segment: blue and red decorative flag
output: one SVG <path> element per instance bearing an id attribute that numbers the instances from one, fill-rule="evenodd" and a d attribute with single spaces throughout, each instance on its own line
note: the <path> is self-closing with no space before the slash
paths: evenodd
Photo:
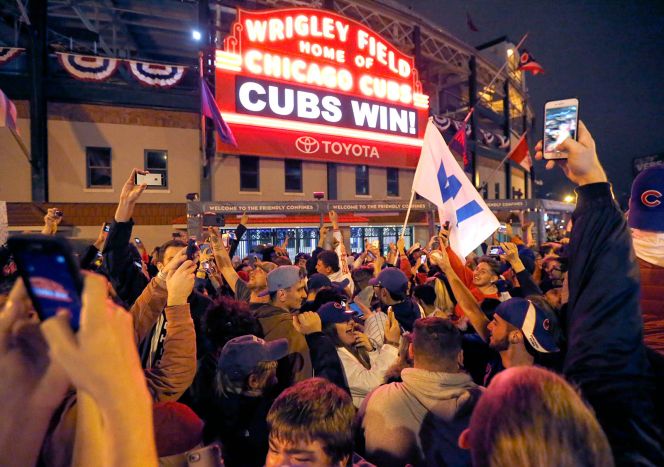
<path id="1" fill-rule="evenodd" d="M 472 173 L 472 164 L 468 156 L 466 138 L 466 131 L 467 124 L 465 120 L 460 124 L 456 133 L 453 137 L 448 146 L 450 150 L 456 155 L 462 158 L 464 171 L 468 173 Z"/>
<path id="2" fill-rule="evenodd" d="M 175 65 L 166 65 L 137 61 L 129 60 L 127 61 L 131 74 L 140 82 L 146 85 L 163 88 L 169 88 L 176 85 L 182 80 L 186 67 Z"/>
<path id="3" fill-rule="evenodd" d="M 518 70 L 525 71 L 530 71 L 534 75 L 541 73 L 545 73 L 543 68 L 526 49 L 521 49 L 519 52 L 520 54 Z"/>
<path id="4" fill-rule="evenodd" d="M 234 136 L 230 128 L 223 119 L 213 94 L 204 78 L 200 78 L 201 94 L 201 111 L 202 115 L 213 120 L 216 130 L 222 142 L 236 147 L 238 146 Z"/>
<path id="5" fill-rule="evenodd" d="M 4 47 L 0 47 L 0 64 L 2 64 L 10 61 L 25 51 L 25 49 L 21 48 Z"/>
<path id="6" fill-rule="evenodd" d="M 70 75 L 79 80 L 88 81 L 102 81 L 107 79 L 114 74 L 121 60 L 113 58 L 72 54 L 68 53 L 62 53 L 58 52 L 57 57 L 62 66 Z"/>

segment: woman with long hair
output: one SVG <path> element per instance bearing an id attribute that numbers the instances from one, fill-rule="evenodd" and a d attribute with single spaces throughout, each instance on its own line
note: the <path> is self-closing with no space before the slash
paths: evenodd
<path id="1" fill-rule="evenodd" d="M 334 302 L 329 302 L 319 308 L 318 313 L 321 319 L 324 333 L 334 342 L 354 404 L 358 408 L 367 394 L 383 383 L 386 370 L 394 363 L 398 356 L 398 349 L 400 334 L 400 327 L 393 314 L 389 313 L 385 328 L 385 343 L 379 348 L 374 348 L 374 344 L 362 330 L 361 326 L 355 321 L 353 312 L 348 310 L 341 304 Z M 377 319 L 377 315 L 373 313 L 366 317 L 365 326 L 370 320 Z"/>

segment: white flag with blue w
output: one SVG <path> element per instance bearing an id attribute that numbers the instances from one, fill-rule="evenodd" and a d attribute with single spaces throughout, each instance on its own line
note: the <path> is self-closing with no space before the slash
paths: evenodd
<path id="1" fill-rule="evenodd" d="M 413 183 L 413 190 L 437 206 L 442 220 L 450 222 L 450 246 L 457 255 L 464 258 L 497 230 L 500 224 L 453 156 L 439 131 L 429 118 L 425 133 L 423 145 Z"/>

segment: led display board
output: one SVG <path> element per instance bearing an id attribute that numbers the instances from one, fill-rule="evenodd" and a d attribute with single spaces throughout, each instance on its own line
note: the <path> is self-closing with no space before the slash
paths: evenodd
<path id="1" fill-rule="evenodd" d="M 424 95 L 412 57 L 403 53 L 379 35 L 360 23 L 329 11 L 305 8 L 291 8 L 254 11 L 238 9 L 237 18 L 224 42 L 224 50 L 216 50 L 216 98 L 224 118 L 231 128 L 238 143 L 238 148 L 223 144 L 218 138 L 218 146 L 223 153 L 247 154 L 318 161 L 412 168 L 416 167 L 428 114 L 428 96 Z"/>

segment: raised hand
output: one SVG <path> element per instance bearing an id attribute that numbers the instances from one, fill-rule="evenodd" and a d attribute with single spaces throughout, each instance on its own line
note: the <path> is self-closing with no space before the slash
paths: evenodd
<path id="1" fill-rule="evenodd" d="M 578 132 L 578 141 L 568 138 L 557 146 L 556 150 L 567 153 L 567 160 L 549 160 L 545 166 L 548 171 L 557 165 L 561 167 L 566 176 L 573 182 L 580 186 L 591 183 L 606 182 L 607 178 L 597 156 L 595 143 L 590 133 L 582 121 L 579 121 Z M 535 157 L 538 161 L 543 159 L 542 146 L 542 141 L 539 141 L 536 146 L 536 153 Z"/>
<path id="2" fill-rule="evenodd" d="M 338 215 L 335 211 L 331 210 L 328 214 L 329 217 L 334 229 L 337 229 L 338 227 Z"/>
<path id="3" fill-rule="evenodd" d="M 108 233 L 108 232 L 105 231 L 104 226 L 105 228 L 105 223 L 103 223 L 101 228 L 99 232 L 98 236 L 93 245 L 100 251 L 102 250 L 105 244 Z"/>
<path id="4" fill-rule="evenodd" d="M 368 351 L 375 350 L 368 336 L 362 332 L 356 331 L 354 333 L 355 340 L 354 344 L 356 348 L 363 348 Z"/>
<path id="5" fill-rule="evenodd" d="M 135 185 L 135 178 L 136 174 L 140 174 L 144 175 L 149 172 L 137 169 L 133 169 L 129 177 L 124 184 L 121 192 L 118 206 L 116 210 L 115 217 L 116 222 L 128 222 L 131 218 L 133 214 L 133 210 L 136 203 L 141 194 L 146 190 L 148 184 Z"/>
<path id="6" fill-rule="evenodd" d="M 315 312 L 304 312 L 299 314 L 293 315 L 292 319 L 294 328 L 301 334 L 306 335 L 322 331 L 322 323 L 319 315 Z"/>
<path id="7" fill-rule="evenodd" d="M 388 312 L 388 319 L 385 325 L 385 343 L 394 345 L 398 346 L 401 333 L 401 329 L 399 324 L 395 317 L 392 308 Z"/>
<path id="8" fill-rule="evenodd" d="M 58 227 L 62 220 L 62 216 L 55 214 L 59 210 L 56 208 L 49 208 L 43 219 L 44 219 L 44 226 L 41 233 L 45 235 L 56 235 Z"/>
<path id="9" fill-rule="evenodd" d="M 178 268 L 173 271 L 170 271 L 166 280 L 168 295 L 167 302 L 167 306 L 174 306 L 186 304 L 189 296 L 192 292 L 194 285 L 195 278 L 194 274 L 196 269 L 195 263 L 189 260 L 185 260 Z"/>

